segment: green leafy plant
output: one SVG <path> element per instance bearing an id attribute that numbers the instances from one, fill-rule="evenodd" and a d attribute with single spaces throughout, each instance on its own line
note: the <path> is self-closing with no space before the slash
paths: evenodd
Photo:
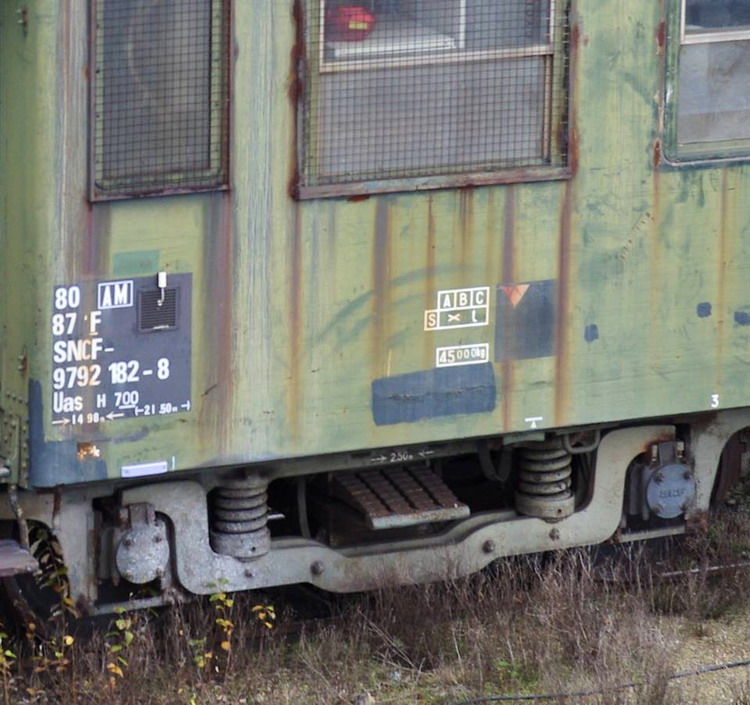
<path id="1" fill-rule="evenodd" d="M 126 654 L 134 640 L 133 625 L 133 617 L 127 614 L 125 608 L 119 607 L 114 611 L 118 615 L 114 622 L 114 629 L 106 634 L 108 657 L 106 669 L 109 674 L 109 680 L 110 690 L 115 691 L 117 678 L 123 678 L 125 670 L 129 664 Z"/>

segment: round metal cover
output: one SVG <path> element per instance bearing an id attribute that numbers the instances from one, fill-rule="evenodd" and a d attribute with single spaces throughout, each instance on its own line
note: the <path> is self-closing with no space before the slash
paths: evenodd
<path id="1" fill-rule="evenodd" d="M 166 538 L 166 530 L 163 522 L 157 521 L 150 525 L 139 525 L 132 528 L 125 533 L 117 546 L 115 560 L 118 572 L 128 581 L 137 584 L 144 584 L 152 581 L 161 576 L 169 558 L 169 544 Z"/>
<path id="2" fill-rule="evenodd" d="M 646 488 L 646 500 L 649 510 L 659 517 L 665 519 L 676 518 L 685 512 L 692 504 L 695 498 L 696 484 L 692 471 L 685 465 L 676 463 L 660 467 L 651 477 Z"/>

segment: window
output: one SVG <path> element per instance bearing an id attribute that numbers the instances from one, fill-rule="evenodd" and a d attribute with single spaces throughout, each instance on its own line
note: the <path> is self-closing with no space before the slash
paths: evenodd
<path id="1" fill-rule="evenodd" d="M 566 80 L 567 12 L 561 0 L 306 0 L 305 33 L 307 48 L 301 118 L 301 197 L 379 191 L 559 176 L 566 163 L 565 143 L 567 111 Z"/>
<path id="2" fill-rule="evenodd" d="M 94 77 L 92 94 L 93 132 L 91 140 L 92 164 L 92 198 L 102 198 L 220 188 L 227 184 L 228 0 L 92 0 Z"/>
<path id="3" fill-rule="evenodd" d="M 726 156 L 741 150 L 746 152 L 750 147 L 750 93 L 747 89 L 750 75 L 750 2 L 746 0 L 680 0 L 682 5 L 677 93 L 676 136 L 678 154 L 690 156 Z"/>

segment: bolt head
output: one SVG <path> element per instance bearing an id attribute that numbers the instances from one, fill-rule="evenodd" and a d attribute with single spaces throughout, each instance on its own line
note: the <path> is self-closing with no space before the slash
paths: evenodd
<path id="1" fill-rule="evenodd" d="M 659 472 L 654 477 L 654 481 L 658 484 L 662 483 L 664 481 L 664 477 L 663 473 Z"/>
<path id="2" fill-rule="evenodd" d="M 488 540 L 483 543 L 482 548 L 483 552 L 489 554 L 494 553 L 496 549 L 495 541 Z"/>
<path id="3" fill-rule="evenodd" d="M 317 576 L 322 574 L 325 570 L 325 567 L 322 561 L 316 561 L 311 564 L 310 569 L 312 574 Z"/>
<path id="4" fill-rule="evenodd" d="M 553 528 L 549 533 L 549 538 L 554 541 L 559 540 L 560 536 L 560 532 L 557 528 Z"/>

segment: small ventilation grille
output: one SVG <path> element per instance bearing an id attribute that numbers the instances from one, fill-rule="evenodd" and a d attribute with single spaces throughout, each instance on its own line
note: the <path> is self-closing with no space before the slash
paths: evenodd
<path id="1" fill-rule="evenodd" d="M 163 291 L 163 299 L 161 290 L 141 291 L 139 297 L 139 331 L 151 331 L 173 329 L 177 327 L 177 303 L 178 297 L 176 288 L 168 288 Z"/>

